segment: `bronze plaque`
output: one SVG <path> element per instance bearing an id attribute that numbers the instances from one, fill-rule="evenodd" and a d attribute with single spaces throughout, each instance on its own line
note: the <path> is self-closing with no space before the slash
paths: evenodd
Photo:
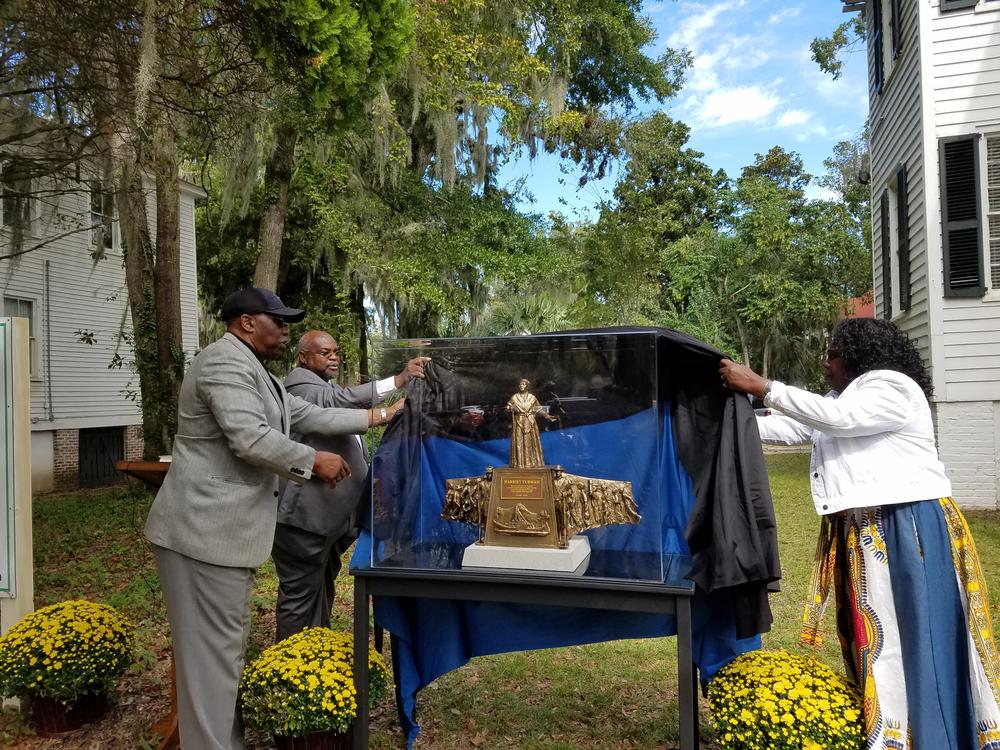
<path id="1" fill-rule="evenodd" d="M 494 474 L 485 522 L 485 543 L 490 545 L 528 547 L 557 547 L 559 539 L 551 468 L 526 469 L 496 468 Z"/>

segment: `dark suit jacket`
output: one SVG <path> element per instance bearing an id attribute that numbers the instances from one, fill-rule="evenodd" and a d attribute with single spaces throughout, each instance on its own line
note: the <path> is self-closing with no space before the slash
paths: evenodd
<path id="1" fill-rule="evenodd" d="M 367 449 L 357 435 L 301 437 L 293 431 L 292 438 L 303 442 L 317 450 L 330 451 L 342 456 L 351 469 L 351 477 L 340 482 L 332 490 L 323 482 L 313 479 L 301 484 L 293 482 L 282 482 L 277 522 L 314 533 L 339 538 L 350 532 L 356 525 L 356 513 L 368 470 Z M 326 381 L 306 368 L 296 367 L 284 382 L 288 393 L 319 406 L 349 408 L 368 408 L 384 399 L 377 396 L 373 383 L 346 388 Z"/>

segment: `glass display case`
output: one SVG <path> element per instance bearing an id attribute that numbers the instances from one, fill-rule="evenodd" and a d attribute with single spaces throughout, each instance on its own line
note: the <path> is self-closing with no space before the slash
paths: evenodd
<path id="1" fill-rule="evenodd" d="M 373 369 L 376 373 L 399 372 L 415 355 L 432 357 L 424 380 L 412 380 L 407 387 L 408 406 L 387 429 L 372 464 L 371 501 L 368 520 L 372 536 L 371 567 L 461 570 L 470 545 L 498 543 L 508 551 L 494 567 L 499 574 L 521 569 L 519 548 L 565 549 L 573 539 L 586 538 L 590 554 L 577 575 L 660 582 L 681 579 L 688 561 L 683 532 L 693 500 L 690 484 L 674 453 L 669 414 L 663 394 L 665 360 L 654 333 L 599 331 L 516 337 L 379 341 L 374 350 Z M 545 565 L 532 567 L 531 573 L 544 573 Z"/>

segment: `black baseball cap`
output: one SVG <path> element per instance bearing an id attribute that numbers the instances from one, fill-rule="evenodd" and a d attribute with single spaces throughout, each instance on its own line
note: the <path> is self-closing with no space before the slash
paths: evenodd
<path id="1" fill-rule="evenodd" d="M 223 303 L 220 313 L 221 319 L 226 322 L 244 314 L 252 315 L 262 313 L 293 323 L 301 321 L 306 314 L 303 310 L 287 307 L 275 293 L 269 290 L 261 288 L 244 288 L 230 294 Z"/>

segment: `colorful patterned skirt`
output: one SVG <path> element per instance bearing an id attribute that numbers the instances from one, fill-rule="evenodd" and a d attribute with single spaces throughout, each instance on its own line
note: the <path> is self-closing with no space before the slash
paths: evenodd
<path id="1" fill-rule="evenodd" d="M 802 633 L 803 642 L 817 646 L 821 639 L 821 620 L 831 588 L 835 592 L 838 630 L 848 675 L 862 688 L 867 750 L 1000 750 L 1000 710 L 998 706 L 1000 665 L 994 639 L 986 589 L 975 546 L 964 517 L 950 497 L 941 499 L 852 510 L 823 518 Z"/>

